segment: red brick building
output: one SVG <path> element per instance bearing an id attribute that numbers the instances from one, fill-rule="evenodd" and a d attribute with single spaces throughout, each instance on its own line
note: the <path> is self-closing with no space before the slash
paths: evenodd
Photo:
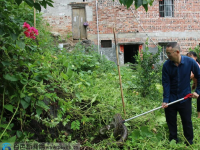
<path id="1" fill-rule="evenodd" d="M 120 53 L 120 63 L 123 64 L 127 62 L 134 62 L 133 56 L 135 55 L 148 38 L 149 46 L 150 51 L 154 52 L 157 51 L 157 45 L 161 45 L 163 48 L 163 52 L 165 52 L 165 45 L 169 42 L 178 42 L 182 49 L 181 53 L 186 54 L 190 47 L 193 48 L 200 44 L 200 26 L 199 22 L 200 18 L 200 3 L 196 0 L 191 1 L 187 0 L 154 0 L 153 6 L 150 6 L 147 13 L 142 6 L 136 10 L 133 5 L 128 9 L 120 4 L 118 0 L 96 0 L 55 0 L 54 8 L 49 7 L 43 11 L 45 19 L 49 22 L 52 27 L 52 31 L 61 33 L 61 34 L 65 35 L 71 31 L 73 35 L 73 39 L 87 39 L 93 41 L 98 47 L 99 53 L 106 55 L 108 59 L 116 62 L 113 29 L 115 26 L 116 32 L 117 43 Z M 161 54 L 161 60 L 165 59 L 165 56 Z"/>

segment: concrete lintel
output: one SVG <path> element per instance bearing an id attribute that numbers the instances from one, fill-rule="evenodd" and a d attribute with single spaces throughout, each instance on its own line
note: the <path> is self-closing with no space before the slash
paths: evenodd
<path id="1" fill-rule="evenodd" d="M 163 41 L 165 42 L 161 41 L 158 41 L 158 45 L 160 43 L 166 44 L 174 42 L 175 42 L 179 43 L 176 41 Z"/>
<path id="2" fill-rule="evenodd" d="M 139 45 L 143 45 L 145 43 L 141 42 L 128 42 L 126 43 L 118 43 L 118 45 L 134 45 L 138 44 Z"/>
<path id="3" fill-rule="evenodd" d="M 73 7 L 71 8 L 85 8 L 86 4 L 87 5 L 89 4 L 86 2 L 72 2 L 67 5 L 70 5 Z"/>

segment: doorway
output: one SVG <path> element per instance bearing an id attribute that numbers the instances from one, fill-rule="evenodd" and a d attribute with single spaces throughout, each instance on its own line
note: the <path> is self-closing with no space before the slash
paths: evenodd
<path id="1" fill-rule="evenodd" d="M 137 64 L 136 63 L 136 59 L 133 57 L 136 56 L 138 54 L 139 48 L 139 44 L 135 44 L 131 45 L 124 45 L 124 64 L 127 63 Z"/>
<path id="2" fill-rule="evenodd" d="M 85 21 L 86 23 L 86 17 L 85 8 L 73 8 L 72 11 L 72 29 L 73 39 L 76 40 L 80 40 L 78 39 L 84 40 L 82 39 L 87 39 L 86 31 L 86 27 L 82 24 L 84 24 Z"/>

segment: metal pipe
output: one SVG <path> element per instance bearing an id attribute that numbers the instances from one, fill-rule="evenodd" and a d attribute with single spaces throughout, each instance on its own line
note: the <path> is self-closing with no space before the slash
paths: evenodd
<path id="1" fill-rule="evenodd" d="M 98 47 L 98 54 L 99 52 L 99 33 L 98 20 L 98 0 L 96 0 L 96 10 L 97 24 L 97 33 Z"/>
<path id="2" fill-rule="evenodd" d="M 146 112 L 138 115 L 134 117 L 124 120 L 123 123 L 136 118 L 146 114 L 152 112 L 161 108 L 163 107 L 161 106 L 159 107 L 158 107 L 149 111 Z M 180 99 L 179 99 L 173 102 L 167 104 L 168 106 L 172 104 L 176 103 L 185 99 L 187 99 L 185 97 Z"/>

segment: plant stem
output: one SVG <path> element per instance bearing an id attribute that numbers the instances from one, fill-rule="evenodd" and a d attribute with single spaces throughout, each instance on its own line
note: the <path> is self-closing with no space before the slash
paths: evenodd
<path id="1" fill-rule="evenodd" d="M 3 98 L 3 103 L 1 115 L 0 123 L 1 125 L 1 121 L 3 118 L 4 105 L 5 92 L 5 85 L 4 85 Z"/>
<path id="2" fill-rule="evenodd" d="M 0 141 L 2 137 L 9 126 L 13 119 L 17 111 L 18 111 L 20 100 L 18 101 L 18 105 L 11 119 L 3 132 L 0 137 Z"/>
<path id="3" fill-rule="evenodd" d="M 184 133 L 181 133 L 184 139 L 188 144 L 192 150 L 194 150 L 192 146 L 188 141 L 183 134 Z"/>

